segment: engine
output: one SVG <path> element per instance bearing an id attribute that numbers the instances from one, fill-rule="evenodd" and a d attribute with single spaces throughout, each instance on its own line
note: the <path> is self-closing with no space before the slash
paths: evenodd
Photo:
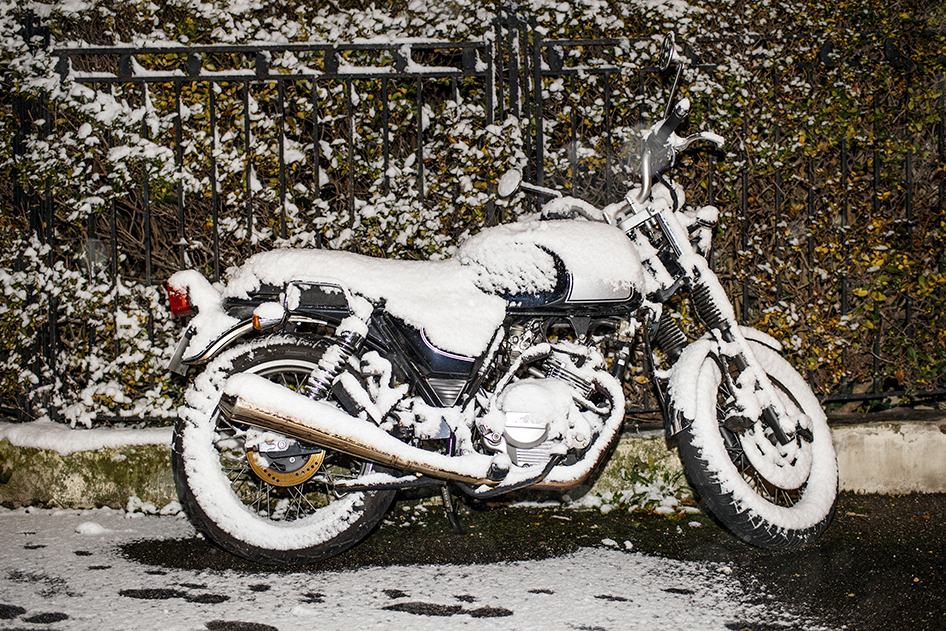
<path id="1" fill-rule="evenodd" d="M 597 384 L 597 376 L 604 370 L 604 360 L 595 349 L 568 342 L 537 344 L 519 353 L 506 375 L 497 386 L 486 411 L 476 422 L 485 450 L 508 453 L 513 464 L 520 466 L 544 466 L 554 454 L 574 460 L 594 441 L 612 410 L 611 400 Z"/>

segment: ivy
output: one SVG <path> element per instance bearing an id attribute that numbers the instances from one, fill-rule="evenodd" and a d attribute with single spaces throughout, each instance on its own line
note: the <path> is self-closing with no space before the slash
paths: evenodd
<path id="1" fill-rule="evenodd" d="M 5 239 L 0 374 L 8 405 L 86 425 L 95 417 L 173 416 L 180 386 L 163 372 L 178 330 L 162 305 L 159 283 L 180 267 L 196 267 L 211 277 L 256 251 L 279 247 L 330 247 L 384 257 L 425 259 L 449 256 L 460 241 L 496 219 L 509 220 L 528 210 L 521 197 L 490 212 L 492 183 L 509 167 L 527 168 L 535 151 L 529 131 L 536 123 L 533 102 L 501 103 L 503 114 L 489 121 L 482 79 L 389 78 L 333 81 L 275 80 L 290 73 L 327 68 L 323 51 L 268 54 L 269 80 L 110 84 L 79 79 L 96 72 L 118 73 L 117 62 L 92 55 L 73 59 L 72 75 L 61 81 L 53 47 L 125 44 L 165 49 L 171 44 L 325 42 L 420 40 L 483 41 L 492 38 L 494 20 L 509 15 L 503 3 L 404 1 L 384 5 L 348 0 L 325 11 L 323 3 L 136 2 L 92 2 L 52 7 L 41 21 L 51 43 L 23 41 L 24 10 L 8 2 L 0 14 L 0 59 L 4 72 L 0 133 L 16 142 L 0 143 L 0 171 L 27 191 L 50 196 L 56 216 L 30 238 L 30 222 L 9 185 L 1 190 L 0 229 Z M 946 224 L 942 197 L 946 168 L 942 144 L 946 63 L 946 13 L 938 3 L 922 0 L 892 5 L 876 0 L 847 0 L 829 6 L 809 0 L 716 0 L 698 5 L 588 0 L 569 4 L 532 0 L 519 4 L 526 52 L 537 37 L 552 39 L 622 38 L 617 45 L 560 47 L 555 51 L 568 75 L 546 77 L 542 83 L 545 182 L 600 205 L 614 201 L 635 183 L 639 134 L 661 116 L 671 80 L 640 69 L 650 64 L 662 33 L 673 28 L 698 63 L 686 68 L 682 92 L 694 105 L 683 131 L 714 130 L 728 139 L 724 150 L 690 152 L 674 172 L 685 186 L 690 207 L 713 202 L 721 211 L 713 261 L 743 320 L 777 337 L 825 396 L 881 381 L 889 389 L 923 393 L 946 387 Z M 241 53 L 217 53 L 201 58 L 202 73 L 254 72 L 254 61 Z M 134 72 L 183 72 L 187 57 L 174 53 L 136 55 Z M 391 67 L 396 53 L 349 50 L 337 61 L 344 67 Z M 16 99 L 45 105 L 24 130 Z M 61 342 L 52 357 L 36 353 L 52 324 Z M 411 63 L 437 66 L 444 52 L 409 51 Z"/>

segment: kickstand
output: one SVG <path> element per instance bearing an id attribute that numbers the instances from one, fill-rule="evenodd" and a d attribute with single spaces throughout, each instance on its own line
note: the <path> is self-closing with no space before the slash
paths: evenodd
<path id="1" fill-rule="evenodd" d="M 466 533 L 462 527 L 458 515 L 458 507 L 453 500 L 449 487 L 447 483 L 443 483 L 441 487 L 441 495 L 445 512 L 448 520 L 454 533 L 458 535 L 465 535 Z"/>

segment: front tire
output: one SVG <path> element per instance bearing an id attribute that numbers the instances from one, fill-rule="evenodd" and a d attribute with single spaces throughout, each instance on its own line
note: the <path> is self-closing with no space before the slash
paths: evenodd
<path id="1" fill-rule="evenodd" d="M 288 457 L 271 459 L 258 448 L 259 441 L 284 438 L 255 431 L 247 425 L 224 421 L 217 408 L 227 377 L 242 372 L 257 374 L 296 390 L 301 387 L 326 348 L 325 342 L 287 336 L 272 336 L 233 347 L 212 361 L 196 379 L 186 394 L 174 432 L 172 467 L 179 499 L 196 526 L 218 545 L 237 555 L 263 564 L 285 564 L 315 562 L 338 554 L 362 540 L 383 517 L 396 491 L 336 493 L 329 481 L 342 477 L 349 478 L 369 473 L 373 466 L 340 453 L 304 446 L 309 453 L 291 463 Z"/>
<path id="2" fill-rule="evenodd" d="M 819 402 L 802 377 L 774 349 L 749 340 L 753 354 L 770 379 L 783 406 L 792 415 L 806 414 L 810 420 L 809 434 L 800 431 L 786 451 L 790 454 L 780 463 L 772 445 L 758 445 L 763 432 L 758 420 L 755 427 L 740 433 L 725 427 L 726 409 L 733 397 L 722 374 L 718 357 L 712 353 L 684 353 L 674 370 L 695 378 L 689 383 L 690 395 L 671 391 L 671 413 L 685 415 L 691 423 L 679 436 L 679 450 L 688 478 L 706 506 L 726 527 L 742 540 L 767 549 L 782 550 L 798 548 L 814 540 L 824 532 L 833 514 L 838 482 L 836 457 L 827 420 Z"/>

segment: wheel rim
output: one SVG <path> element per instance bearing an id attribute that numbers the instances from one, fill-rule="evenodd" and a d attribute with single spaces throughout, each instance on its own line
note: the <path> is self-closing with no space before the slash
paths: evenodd
<path id="1" fill-rule="evenodd" d="M 273 522 L 293 522 L 313 515 L 346 495 L 335 490 L 335 484 L 338 480 L 355 478 L 368 472 L 372 466 L 341 453 L 322 450 L 306 456 L 300 467 L 278 467 L 278 460 L 267 458 L 253 447 L 246 448 L 247 438 L 260 433 L 247 425 L 226 420 L 218 413 L 214 413 L 214 446 L 220 459 L 220 469 L 229 482 L 230 490 L 246 509 L 259 518 Z M 316 364 L 312 361 L 283 359 L 255 366 L 246 371 L 259 375 L 293 390 L 300 390 Z M 284 437 L 268 432 L 264 436 L 274 441 Z"/>
<path id="2" fill-rule="evenodd" d="M 779 391 L 790 397 L 789 415 L 802 410 L 808 421 L 812 462 L 807 479 L 795 488 L 780 488 L 758 472 L 746 456 L 738 434 L 742 425 L 737 414 L 726 415 L 722 410 L 735 408 L 727 390 L 728 381 L 711 339 L 688 347 L 681 356 L 671 391 L 674 411 L 692 422 L 680 439 L 680 452 L 688 474 L 706 505 L 723 523 L 742 539 L 765 548 L 784 549 L 795 548 L 809 541 L 823 531 L 829 521 L 836 496 L 838 477 L 831 432 L 820 403 L 804 379 L 775 349 L 749 340 L 755 360 L 773 384 L 779 384 Z"/>
<path id="3" fill-rule="evenodd" d="M 742 478 L 752 490 L 768 502 L 781 507 L 790 508 L 799 502 L 804 495 L 811 466 L 811 443 L 800 445 L 794 461 L 790 457 L 784 460 L 783 465 L 790 468 L 797 465 L 800 469 L 789 476 L 782 476 L 782 480 L 773 481 L 773 475 L 766 476 L 757 465 L 760 459 L 766 457 L 759 452 L 760 441 L 766 441 L 767 452 L 771 453 L 773 448 L 762 427 L 761 421 L 756 421 L 753 427 L 741 434 L 727 428 L 724 422 L 727 417 L 727 404 L 734 398 L 724 378 L 718 388 L 716 409 L 719 428 L 727 454 Z M 783 385 L 769 375 L 769 380 L 776 389 L 784 408 L 801 412 L 802 408 Z M 790 484 L 781 484 L 784 479 L 789 480 Z M 797 483 L 792 482 L 792 478 L 801 480 Z M 773 469 L 770 462 L 768 469 Z"/>

